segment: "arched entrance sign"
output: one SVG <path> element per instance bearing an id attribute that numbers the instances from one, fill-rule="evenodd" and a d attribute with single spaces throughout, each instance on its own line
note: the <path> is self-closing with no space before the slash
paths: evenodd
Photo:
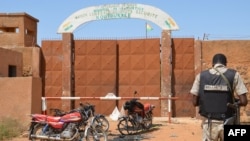
<path id="1" fill-rule="evenodd" d="M 120 19 L 129 19 L 131 18 L 142 19 L 153 22 L 154 23 L 159 26 L 162 30 L 178 30 L 179 28 L 173 18 L 163 11 L 155 7 L 147 5 L 141 4 L 127 3 L 123 3 L 125 4 L 111 4 L 95 6 L 90 7 L 81 9 L 77 11 L 71 15 L 65 20 L 63 22 L 59 27 L 57 33 L 73 33 L 74 30 L 81 25 L 87 22 L 92 21 L 99 20 Z"/>

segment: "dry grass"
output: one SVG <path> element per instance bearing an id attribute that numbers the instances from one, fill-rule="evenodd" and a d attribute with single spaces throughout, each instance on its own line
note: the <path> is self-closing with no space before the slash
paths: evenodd
<path id="1" fill-rule="evenodd" d="M 14 119 L 8 118 L 3 118 L 1 119 L 0 120 L 0 141 L 1 141 L 13 138 L 18 136 L 24 131 L 22 126 L 20 122 Z"/>

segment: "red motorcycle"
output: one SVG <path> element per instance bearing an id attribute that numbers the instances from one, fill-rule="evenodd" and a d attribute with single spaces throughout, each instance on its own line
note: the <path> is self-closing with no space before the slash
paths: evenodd
<path id="1" fill-rule="evenodd" d="M 87 126 L 87 118 L 83 115 L 84 109 L 82 104 L 80 104 L 80 108 L 76 109 L 73 110 L 61 116 L 51 116 L 40 114 L 33 114 L 31 115 L 32 119 L 30 127 L 29 140 L 36 141 L 34 140 L 39 140 L 43 141 L 48 140 L 78 141 L 83 139 L 85 137 L 87 141 L 88 139 L 89 138 L 93 138 L 94 136 L 94 140 L 101 140 L 98 138 L 103 138 L 107 139 L 106 133 L 100 128 L 96 128 L 92 126 Z"/>
<path id="2" fill-rule="evenodd" d="M 148 103 L 144 104 L 140 103 L 137 99 L 133 99 L 131 100 L 126 102 L 123 106 L 124 110 L 128 113 L 126 115 L 119 118 L 118 128 L 119 132 L 123 135 L 128 135 L 134 134 L 141 130 L 147 130 L 151 128 L 152 127 L 153 109 L 156 107 L 153 105 Z"/>

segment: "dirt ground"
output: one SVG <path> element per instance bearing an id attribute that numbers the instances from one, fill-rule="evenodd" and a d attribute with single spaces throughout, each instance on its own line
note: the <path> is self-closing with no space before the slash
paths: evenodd
<path id="1" fill-rule="evenodd" d="M 145 141 L 164 141 L 162 140 L 169 141 L 191 141 L 189 140 L 196 141 L 200 141 L 202 135 L 201 128 L 200 123 L 201 125 L 201 120 L 187 117 L 188 118 L 172 118 L 170 122 L 167 117 L 155 117 L 153 120 L 153 127 L 149 130 L 137 135 L 126 136 L 124 137 L 120 137 L 119 130 L 118 132 L 117 127 L 118 121 L 114 121 L 109 118 L 108 117 L 110 124 L 110 128 L 108 136 L 108 141 L 140 141 L 138 140 Z M 28 137 L 24 135 L 23 137 L 22 137 L 11 139 L 11 141 L 28 141 Z"/>

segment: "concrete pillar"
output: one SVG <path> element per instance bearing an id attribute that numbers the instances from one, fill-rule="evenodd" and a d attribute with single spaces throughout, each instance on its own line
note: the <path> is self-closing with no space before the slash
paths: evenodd
<path id="1" fill-rule="evenodd" d="M 63 54 L 62 71 L 62 97 L 68 97 L 72 96 L 72 89 L 73 91 L 72 82 L 72 73 L 73 71 L 72 64 L 73 58 L 72 60 L 73 39 L 73 34 L 71 33 L 63 33 L 62 36 L 62 42 Z M 71 108 L 71 101 L 69 100 L 63 100 L 62 103 L 62 108 L 65 110 L 70 110 Z"/>
<path id="2" fill-rule="evenodd" d="M 194 62 L 195 68 L 194 66 L 195 75 L 196 75 L 201 72 L 202 68 L 202 49 L 201 51 L 202 47 L 202 41 L 198 40 L 196 42 L 195 40 L 194 51 Z M 198 105 L 195 109 L 196 111 L 196 115 L 195 113 L 196 118 L 200 119 L 201 117 L 199 113 L 198 114 L 199 109 Z"/>
<path id="3" fill-rule="evenodd" d="M 171 95 L 172 95 L 171 83 L 172 73 L 172 50 L 171 43 L 172 45 L 171 35 L 171 31 L 167 30 L 163 30 L 162 32 L 161 43 L 161 96 L 163 97 L 167 97 Z M 161 116 L 171 116 L 169 112 L 168 111 L 169 106 L 168 105 L 168 100 L 162 100 L 161 103 Z"/>
<path id="4" fill-rule="evenodd" d="M 202 68 L 202 49 L 201 51 L 202 47 L 202 41 L 197 40 L 196 42 L 195 40 L 194 49 L 194 57 L 195 69 L 194 67 L 195 71 L 195 75 L 196 75 L 201 72 Z"/>

